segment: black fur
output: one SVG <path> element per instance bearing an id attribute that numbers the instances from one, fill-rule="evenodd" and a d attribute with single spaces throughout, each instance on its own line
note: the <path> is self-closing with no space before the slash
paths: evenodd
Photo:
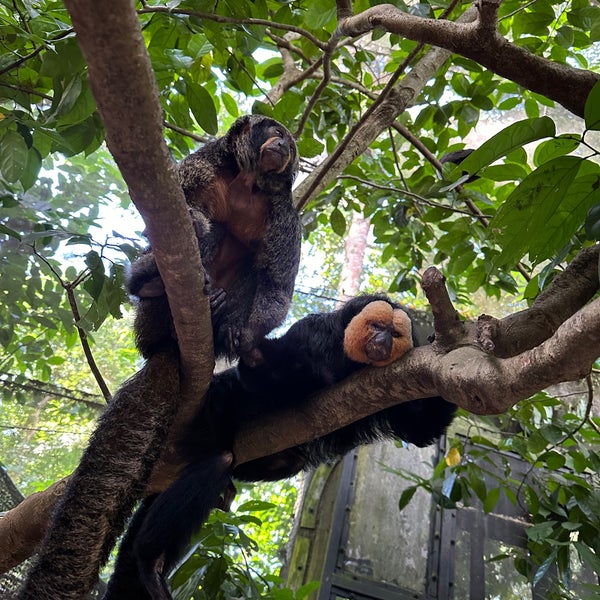
<path id="1" fill-rule="evenodd" d="M 289 131 L 275 120 L 258 115 L 240 117 L 224 136 L 206 144 L 179 164 L 179 177 L 196 229 L 200 252 L 210 288 L 215 355 L 232 358 L 251 351 L 258 341 L 283 322 L 291 302 L 300 256 L 301 232 L 300 220 L 292 201 L 292 185 L 298 169 L 297 149 Z M 168 303 L 153 254 L 148 252 L 132 265 L 128 281 L 128 289 L 131 294 L 140 298 L 135 320 L 136 343 L 143 356 L 148 357 L 168 347 L 176 347 Z M 265 142 L 277 135 L 282 136 L 272 145 L 281 152 L 282 170 L 268 170 L 273 165 L 263 163 Z M 246 222 L 254 226 L 245 232 Z"/>
<path id="2" fill-rule="evenodd" d="M 105 600 L 123 600 L 130 598 L 168 600 L 170 596 L 161 575 L 156 572 L 164 558 L 162 573 L 167 574 L 181 556 L 193 533 L 200 527 L 234 478 L 246 481 L 274 480 L 289 477 L 304 469 L 341 457 L 356 446 L 386 438 L 401 439 L 419 446 L 428 445 L 442 434 L 453 418 L 456 406 L 438 397 L 398 404 L 311 442 L 237 466 L 232 466 L 228 459 L 237 427 L 256 416 L 300 404 L 311 394 L 343 379 L 365 365 L 346 358 L 343 350 L 344 332 L 350 320 L 374 300 L 384 299 L 397 308 L 401 308 L 383 296 L 364 296 L 353 299 L 336 312 L 309 315 L 295 324 L 281 338 L 264 340 L 258 345 L 264 361 L 254 368 L 243 364 L 215 376 L 203 409 L 192 425 L 183 445 L 183 451 L 190 463 L 180 478 L 168 488 L 150 508 L 143 505 L 136 517 L 136 530 L 128 531 L 126 542 L 121 548 L 115 572 Z M 139 590 L 139 577 L 129 555 L 132 546 L 137 556 L 141 574 L 149 592 L 145 595 L 109 592 L 126 588 L 129 581 L 133 589 Z"/>

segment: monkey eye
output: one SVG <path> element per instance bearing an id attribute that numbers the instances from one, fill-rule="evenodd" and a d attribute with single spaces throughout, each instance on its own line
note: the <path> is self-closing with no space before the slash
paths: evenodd
<path id="1" fill-rule="evenodd" d="M 370 322 L 369 325 L 372 329 L 378 332 L 386 331 L 394 338 L 399 338 L 403 335 L 401 333 L 395 329 L 390 328 L 389 323 L 377 322 Z"/>

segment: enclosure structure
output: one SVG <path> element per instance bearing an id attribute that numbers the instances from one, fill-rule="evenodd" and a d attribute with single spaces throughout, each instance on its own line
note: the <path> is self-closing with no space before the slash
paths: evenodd
<path id="1" fill-rule="evenodd" d="M 534 587 L 514 568 L 513 555 L 526 557 L 528 516 L 521 506 L 510 502 L 502 495 L 492 512 L 486 514 L 480 501 L 474 497 L 472 505 L 443 508 L 431 494 L 419 489 L 407 506 L 399 510 L 398 501 L 403 491 L 414 484 L 398 473 L 411 472 L 425 478 L 429 478 L 437 461 L 445 460 L 444 440 L 437 446 L 420 449 L 413 446 L 402 448 L 387 442 L 359 449 L 332 467 L 322 467 L 309 477 L 304 491 L 300 516 L 291 547 L 288 581 L 293 588 L 313 580 L 321 582 L 320 589 L 311 596 L 315 600 L 482 600 L 486 599 L 519 600 L 547 600 L 552 598 L 554 573 L 551 569 Z M 497 475 L 509 472 L 515 480 L 528 476 L 529 466 L 511 454 L 488 452 L 485 459 L 490 476 L 489 487 Z M 599 584 L 591 570 L 585 569 L 573 573 L 572 589 L 578 598 L 585 598 L 585 584 Z"/>

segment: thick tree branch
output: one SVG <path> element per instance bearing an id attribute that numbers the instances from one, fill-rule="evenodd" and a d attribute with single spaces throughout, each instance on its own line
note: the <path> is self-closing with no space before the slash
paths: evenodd
<path id="1" fill-rule="evenodd" d="M 517 402 L 553 384 L 583 377 L 590 371 L 593 363 L 600 355 L 600 299 L 584 306 L 599 290 L 598 267 L 600 246 L 596 245 L 581 252 L 538 298 L 530 308 L 500 320 L 482 333 L 480 324 L 460 322 L 443 286 L 443 277 L 434 269 L 429 269 L 424 283 L 435 319 L 435 342 L 430 346 L 416 349 L 389 367 L 363 370 L 326 392 L 315 396 L 303 408 L 279 413 L 250 424 L 239 433 L 234 451 L 240 463 L 313 439 L 390 405 L 419 398 L 440 395 L 477 414 L 493 414 L 507 410 Z"/>
<path id="2" fill-rule="evenodd" d="M 339 23 L 339 30 L 343 35 L 354 36 L 368 32 L 378 27 L 413 40 L 430 44 L 474 60 L 497 74 L 556 101 L 578 116 L 583 116 L 586 97 L 596 81 L 600 78 L 600 74 L 560 64 L 533 54 L 525 48 L 509 42 L 498 32 L 496 17 L 500 0 L 482 0 L 477 4 L 478 18 L 472 23 L 462 23 L 424 18 L 406 13 L 392 5 L 378 5 Z"/>
<path id="3" fill-rule="evenodd" d="M 106 131 L 106 141 L 128 186 L 131 197 L 142 216 L 170 302 L 181 354 L 181 362 L 187 384 L 195 386 L 194 395 L 200 398 L 208 382 L 212 368 L 212 332 L 208 300 L 203 291 L 204 281 L 199 253 L 195 251 L 195 236 L 182 191 L 179 185 L 175 165 L 169 154 L 163 135 L 163 121 L 157 87 L 133 3 L 110 0 L 99 4 L 89 0 L 67 0 L 65 4 L 71 15 L 81 48 L 88 64 L 88 76 Z"/>
<path id="4" fill-rule="evenodd" d="M 49 552 L 39 554 L 28 589 L 33 595 L 60 574 L 60 569 L 72 570 L 75 581 L 68 597 L 77 597 L 93 584 L 107 544 L 115 542 L 109 536 L 119 532 L 114 530 L 142 493 L 177 409 L 186 418 L 197 411 L 212 377 L 213 364 L 212 331 L 208 299 L 204 293 L 204 277 L 195 235 L 174 163 L 170 157 L 163 136 L 162 117 L 157 88 L 133 3 L 114 0 L 97 3 L 90 0 L 66 0 L 80 46 L 88 64 L 88 76 L 106 131 L 106 141 L 128 186 L 131 197 L 144 219 L 159 269 L 168 295 L 180 349 L 180 354 L 158 354 L 149 359 L 138 373 L 121 387 L 103 418 L 103 428 L 97 430 L 82 458 L 82 467 L 64 489 L 63 517 L 68 530 L 64 537 L 64 548 L 56 551 L 65 564 L 55 565 L 53 552 L 57 545 L 48 544 Z M 29 508 L 42 506 L 46 516 L 56 494 L 39 497 Z M 77 511 L 78 502 L 88 502 L 87 519 L 69 518 Z M 2 526 L 14 533 L 20 523 L 9 516 L 2 519 Z M 57 536 L 61 534 L 50 528 L 49 539 Z M 39 518 L 40 531 L 43 535 L 44 518 Z M 25 553 L 16 550 L 9 561 Z M 181 411 L 181 398 L 190 399 Z M 89 540 L 88 553 L 81 539 Z"/>

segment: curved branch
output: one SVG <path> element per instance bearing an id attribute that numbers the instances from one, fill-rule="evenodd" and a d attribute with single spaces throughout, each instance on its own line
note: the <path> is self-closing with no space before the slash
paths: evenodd
<path id="1" fill-rule="evenodd" d="M 71 15 L 81 48 L 88 65 L 88 76 L 106 131 L 107 144 L 129 188 L 130 195 L 143 218 L 169 300 L 181 353 L 181 363 L 187 384 L 195 387 L 192 393 L 200 398 L 208 383 L 212 367 L 212 331 L 207 297 L 204 293 L 204 279 L 194 231 L 174 165 L 164 140 L 163 121 L 156 83 L 140 28 L 139 20 L 132 4 L 114 0 L 98 4 L 90 0 L 79 1 L 67 0 L 66 5 Z M 130 90 L 139 90 L 135 95 Z"/>
<path id="2" fill-rule="evenodd" d="M 401 35 L 409 39 L 433 45 L 474 60 L 495 73 L 558 102 L 574 114 L 583 117 L 585 101 L 592 87 L 600 79 L 600 74 L 560 64 L 533 54 L 525 48 L 509 42 L 498 32 L 496 17 L 499 0 L 480 0 L 477 6 L 479 18 L 471 23 L 463 23 L 424 18 L 406 13 L 392 5 L 380 5 L 348 18 L 339 23 L 339 31 L 344 35 L 353 36 L 365 33 L 379 27 L 389 32 Z"/>
<path id="3" fill-rule="evenodd" d="M 600 355 L 600 298 L 585 305 L 599 289 L 598 266 L 600 246 L 596 245 L 581 252 L 529 309 L 498 321 L 492 339 L 505 358 L 482 349 L 475 323 L 461 324 L 443 286 L 443 278 L 436 269 L 428 272 L 426 284 L 435 319 L 436 340 L 431 346 L 416 348 L 389 367 L 364 369 L 334 387 L 314 396 L 301 407 L 271 415 L 249 424 L 237 435 L 234 452 L 239 463 L 245 462 L 316 438 L 384 408 L 406 401 L 440 395 L 471 412 L 479 414 L 496 414 L 507 410 L 519 401 L 551 385 L 580 378 L 588 374 L 594 362 Z M 525 350 L 523 340 L 535 341 Z"/>
<path id="4" fill-rule="evenodd" d="M 240 18 L 228 17 L 211 13 L 205 13 L 193 10 L 178 9 L 178 8 L 173 9 L 159 6 L 153 7 L 147 6 L 138 10 L 138 14 L 143 14 L 162 13 L 189 16 L 193 16 L 199 19 L 203 19 L 213 21 L 219 23 L 227 23 L 239 25 L 255 25 L 274 28 L 299 34 L 308 40 L 315 46 L 321 50 L 325 50 L 326 44 L 306 30 L 296 26 L 258 18 Z"/>

